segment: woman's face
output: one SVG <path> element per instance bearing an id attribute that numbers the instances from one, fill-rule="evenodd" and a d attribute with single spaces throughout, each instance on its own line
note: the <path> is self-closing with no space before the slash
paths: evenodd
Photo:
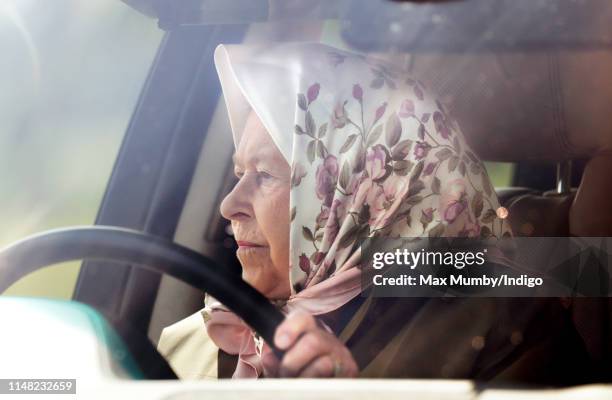
<path id="1" fill-rule="evenodd" d="M 290 167 L 272 140 L 270 136 L 255 113 L 251 111 L 234 158 L 235 173 L 239 181 L 230 193 L 226 196 L 221 205 L 221 214 L 231 221 L 233 231 L 239 247 L 237 255 L 242 267 L 242 278 L 271 300 L 287 298 L 290 294 L 289 275 L 289 231 Z"/>

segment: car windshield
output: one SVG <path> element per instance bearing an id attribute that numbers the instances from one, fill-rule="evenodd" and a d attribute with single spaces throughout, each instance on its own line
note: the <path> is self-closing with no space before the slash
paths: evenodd
<path id="1" fill-rule="evenodd" d="M 0 6 L 0 42 L 4 57 L 0 67 L 0 248 L 49 229 L 97 225 L 125 241 L 96 242 L 96 232 L 77 229 L 74 240 L 55 252 L 43 247 L 35 268 L 18 257 L 5 259 L 25 267 L 4 266 L 3 249 L 0 258 L 0 284 L 3 296 L 69 300 L 89 305 L 118 332 L 145 378 L 155 378 L 159 370 L 181 379 L 300 377 L 465 379 L 498 384 L 564 386 L 612 380 L 610 284 L 609 258 L 612 133 L 609 113 L 612 102 L 612 4 L 604 0 L 467 0 L 425 1 L 357 0 L 3 0 Z M 150 342 L 146 350 L 132 344 Z"/>
<path id="2" fill-rule="evenodd" d="M 48 229 L 73 225 L 88 225 L 94 222 L 126 128 L 163 33 L 150 20 L 119 3 L 100 1 L 89 2 L 65 0 L 49 1 L 2 1 L 0 8 L 0 41 L 5 60 L 0 67 L 0 118 L 2 122 L 0 135 L 1 195 L 0 219 L 4 220 L 0 238 L 0 246 L 5 246 L 25 236 Z M 6 293 L 71 298 L 78 272 L 78 264 L 72 263 L 35 274 Z M 46 285 L 50 276 L 56 284 Z"/>

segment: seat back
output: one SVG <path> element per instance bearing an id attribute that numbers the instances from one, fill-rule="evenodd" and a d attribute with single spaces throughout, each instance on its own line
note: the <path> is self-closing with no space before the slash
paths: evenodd
<path id="1" fill-rule="evenodd" d="M 603 153 L 595 156 L 587 163 L 578 189 L 565 194 L 559 194 L 552 192 L 540 192 L 526 188 L 505 188 L 498 191 L 500 203 L 509 210 L 508 219 L 515 236 L 554 237 L 581 236 L 586 237 L 612 237 L 612 155 Z M 593 360 L 599 364 L 604 378 L 609 379 L 612 375 L 612 298 L 577 298 L 561 300 L 568 309 L 574 324 Z"/>
<path id="2" fill-rule="evenodd" d="M 570 225 L 569 220 L 570 210 L 576 194 L 575 190 L 565 194 L 558 194 L 552 191 L 542 192 L 526 188 L 503 188 L 498 190 L 498 195 L 501 205 L 509 210 L 508 220 L 515 236 L 550 237 L 566 237 L 570 235 Z"/>

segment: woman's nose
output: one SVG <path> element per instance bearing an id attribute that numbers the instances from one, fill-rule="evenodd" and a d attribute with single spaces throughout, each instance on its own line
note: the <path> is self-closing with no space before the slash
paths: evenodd
<path id="1" fill-rule="evenodd" d="M 249 192 L 243 179 L 241 179 L 234 187 L 230 193 L 228 193 L 221 203 L 220 208 L 221 215 L 228 220 L 238 220 L 250 217 L 252 216 L 252 211 L 250 200 Z"/>

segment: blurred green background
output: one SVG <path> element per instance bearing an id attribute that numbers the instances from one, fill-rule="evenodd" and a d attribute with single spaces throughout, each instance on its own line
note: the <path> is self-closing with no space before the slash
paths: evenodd
<path id="1" fill-rule="evenodd" d="M 93 223 L 125 130 L 163 33 L 157 28 L 156 21 L 143 16 L 118 0 L 0 0 L 0 227 L 0 247 L 33 233 L 52 228 Z M 50 267 L 27 276 L 6 291 L 5 295 L 31 295 L 60 298 L 71 298 L 80 263 L 68 263 Z"/>

